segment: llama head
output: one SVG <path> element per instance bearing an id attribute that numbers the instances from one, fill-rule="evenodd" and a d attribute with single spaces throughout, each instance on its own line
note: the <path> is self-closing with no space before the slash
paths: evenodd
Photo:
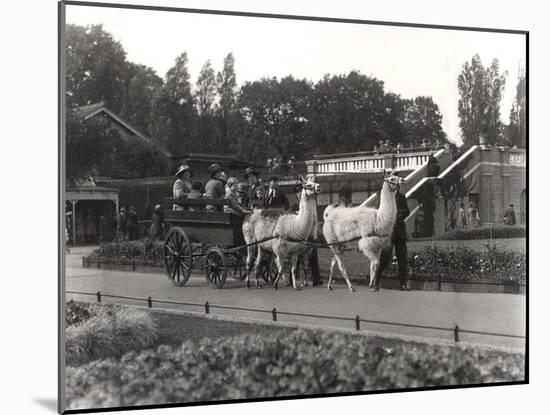
<path id="1" fill-rule="evenodd" d="M 389 191 L 394 192 L 398 190 L 400 184 L 404 183 L 404 179 L 396 175 L 395 175 L 393 171 L 388 175 L 384 169 L 383 176 L 384 174 L 384 182 L 383 187 L 387 187 Z"/>
<path id="2" fill-rule="evenodd" d="M 305 200 L 309 200 L 310 198 L 314 197 L 321 192 L 321 185 L 315 182 L 315 177 L 311 175 L 307 175 L 307 180 L 300 176 L 300 179 L 302 183 L 302 198 L 306 197 Z"/>

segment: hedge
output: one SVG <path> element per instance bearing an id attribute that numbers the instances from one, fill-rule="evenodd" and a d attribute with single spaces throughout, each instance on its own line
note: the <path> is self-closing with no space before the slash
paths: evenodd
<path id="1" fill-rule="evenodd" d="M 489 227 L 485 226 L 483 227 L 464 229 L 454 229 L 447 232 L 443 235 L 442 239 L 451 240 L 462 240 L 485 239 L 490 239 L 491 237 L 495 239 L 504 238 L 515 238 L 526 237 L 526 226 L 503 226 Z"/>
<path id="2" fill-rule="evenodd" d="M 67 404 L 69 409 L 98 408 L 141 405 L 332 393 L 516 381 L 524 380 L 524 355 L 470 346 L 444 345 L 398 342 L 392 347 L 380 347 L 374 338 L 319 330 L 302 329 L 287 333 L 263 335 L 243 335 L 231 338 L 203 339 L 200 343 L 184 342 L 181 347 L 174 349 L 169 346 L 160 346 L 155 350 L 128 353 L 120 359 L 99 360 L 79 367 L 67 369 Z"/>
<path id="3" fill-rule="evenodd" d="M 145 238 L 145 239 L 129 241 L 127 240 L 120 240 L 103 244 L 97 249 L 92 252 L 90 256 L 93 258 L 101 258 L 102 261 L 111 261 L 123 264 L 130 264 L 135 263 L 139 265 L 160 265 L 164 263 L 163 242 Z"/>
<path id="4" fill-rule="evenodd" d="M 66 319 L 72 319 L 71 323 L 66 329 L 66 361 L 68 366 L 77 366 L 98 359 L 110 357 L 119 357 L 130 350 L 141 350 L 152 346 L 158 337 L 155 325 L 149 313 L 140 310 L 111 305 L 97 306 L 74 303 L 67 307 Z"/>
<path id="5" fill-rule="evenodd" d="M 491 246 L 487 243 L 487 249 L 481 252 L 464 246 L 450 246 L 443 248 L 428 246 L 418 250 L 409 250 L 409 273 L 413 278 L 422 279 L 432 279 L 437 276 L 447 280 L 477 282 L 489 281 L 500 282 L 525 282 L 527 274 L 526 252 L 510 250 L 497 246 Z M 162 242 L 147 240 L 138 241 L 124 241 L 105 244 L 92 253 L 92 257 L 121 264 L 131 264 L 133 260 L 138 265 L 153 265 L 162 266 L 163 262 Z M 364 272 L 366 261 L 362 255 L 354 264 L 347 256 L 345 260 L 349 272 L 353 274 L 356 267 Z M 393 262 L 389 267 L 387 273 L 397 275 L 397 265 L 395 257 Z M 328 273 L 328 264 L 324 264 L 322 272 Z"/>
<path id="6" fill-rule="evenodd" d="M 430 278 L 436 275 L 446 280 L 473 282 L 493 281 L 498 282 L 512 281 L 517 282 L 525 282 L 527 277 L 527 264 L 525 252 L 521 252 L 504 249 L 497 246 L 488 246 L 487 250 L 480 252 L 464 246 L 450 246 L 442 249 L 435 246 L 430 246 L 418 251 L 409 251 L 408 256 L 409 272 L 413 277 Z M 397 262 L 395 257 L 388 270 L 389 274 L 397 274 Z"/>

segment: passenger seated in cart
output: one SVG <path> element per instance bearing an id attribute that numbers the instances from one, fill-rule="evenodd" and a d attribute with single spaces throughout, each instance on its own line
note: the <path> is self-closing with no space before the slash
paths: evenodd
<path id="1" fill-rule="evenodd" d="M 243 184 L 244 183 L 239 183 L 237 190 L 238 201 L 240 205 L 244 207 L 248 207 L 249 206 L 248 199 L 247 190 L 247 185 Z"/>
<path id="2" fill-rule="evenodd" d="M 173 186 L 173 199 L 179 199 L 184 198 L 192 191 L 192 186 L 190 180 L 192 176 L 192 172 L 189 166 L 184 164 L 179 167 L 175 175 L 176 180 Z M 184 207 L 178 204 L 173 204 L 173 210 L 180 211 L 185 210 Z"/>
<path id="3" fill-rule="evenodd" d="M 247 199 L 247 206 L 252 206 L 252 202 L 256 199 L 256 189 L 262 186 L 259 181 L 259 172 L 253 169 L 252 167 L 245 168 L 245 173 L 244 178 L 248 180 L 249 185 Z"/>
<path id="4" fill-rule="evenodd" d="M 201 192 L 202 184 L 200 181 L 195 181 L 194 183 L 193 181 L 191 192 L 188 194 L 187 199 L 190 200 L 195 200 L 200 199 L 204 196 Z M 189 206 L 189 211 L 203 211 L 202 206 Z"/>
<path id="5" fill-rule="evenodd" d="M 206 198 L 211 199 L 221 199 L 225 196 L 224 184 L 226 176 L 223 168 L 219 164 L 215 163 L 208 167 L 208 172 L 210 173 L 211 179 L 207 183 L 205 187 Z M 205 210 L 208 212 L 212 212 L 221 211 L 221 208 L 213 205 L 206 205 Z"/>
<path id="6" fill-rule="evenodd" d="M 225 198 L 229 200 L 229 205 L 224 205 L 224 212 L 244 216 L 249 213 L 252 212 L 244 207 L 246 206 L 241 205 L 238 200 L 238 196 L 237 192 L 239 185 L 238 179 L 234 177 L 230 177 L 227 182 Z"/>
<path id="7" fill-rule="evenodd" d="M 256 187 L 256 196 L 254 200 L 252 200 L 250 205 L 252 210 L 257 209 L 265 209 L 266 207 L 265 198 L 266 190 L 264 186 L 260 185 L 260 186 Z"/>

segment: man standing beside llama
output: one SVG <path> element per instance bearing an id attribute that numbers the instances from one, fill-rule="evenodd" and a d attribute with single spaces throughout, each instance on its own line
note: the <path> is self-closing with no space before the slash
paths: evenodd
<path id="1" fill-rule="evenodd" d="M 391 245 L 387 248 L 382 250 L 380 260 L 380 264 L 375 275 L 374 283 L 370 290 L 374 291 L 378 291 L 380 286 L 380 279 L 383 272 L 392 259 L 394 247 L 398 263 L 399 289 L 405 291 L 410 290 L 407 284 L 408 267 L 407 248 L 406 240 L 407 240 L 406 228 L 404 220 L 409 216 L 410 212 L 405 195 L 400 192 L 398 184 L 395 195 L 397 212 L 395 222 L 391 236 Z"/>

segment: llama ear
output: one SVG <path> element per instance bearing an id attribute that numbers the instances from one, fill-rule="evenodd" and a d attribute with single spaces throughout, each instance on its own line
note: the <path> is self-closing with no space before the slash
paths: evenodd
<path id="1" fill-rule="evenodd" d="M 306 180 L 304 179 L 302 175 L 299 176 L 302 184 L 306 184 Z"/>

